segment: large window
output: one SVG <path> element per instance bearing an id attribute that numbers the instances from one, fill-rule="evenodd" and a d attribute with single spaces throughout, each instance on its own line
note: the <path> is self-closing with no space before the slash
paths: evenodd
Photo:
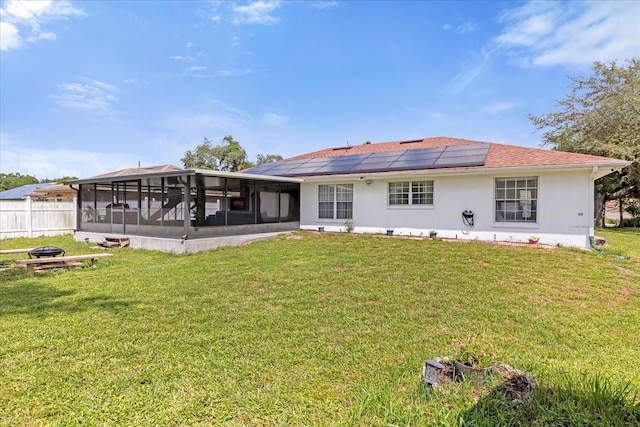
<path id="1" fill-rule="evenodd" d="M 388 195 L 389 205 L 433 205 L 434 181 L 414 181 L 412 182 L 390 182 L 388 188 L 389 190 Z"/>
<path id="2" fill-rule="evenodd" d="M 318 190 L 318 217 L 322 219 L 352 219 L 353 213 L 353 184 L 340 184 L 338 185 L 319 185 Z"/>
<path id="3" fill-rule="evenodd" d="M 495 181 L 495 222 L 537 222 L 538 177 L 528 177 L 526 178 L 497 178 Z"/>

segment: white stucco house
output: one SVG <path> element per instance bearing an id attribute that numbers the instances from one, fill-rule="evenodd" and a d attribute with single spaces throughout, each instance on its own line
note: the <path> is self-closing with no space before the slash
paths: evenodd
<path id="1" fill-rule="evenodd" d="M 398 235 L 427 236 L 433 230 L 441 238 L 495 241 L 527 242 L 531 236 L 536 236 L 542 244 L 588 248 L 594 232 L 594 180 L 628 166 L 630 162 L 603 157 L 443 137 L 330 148 L 259 166 L 245 171 L 249 174 L 300 178 L 300 229 L 309 230 L 343 231 L 351 224 L 355 233 L 377 233 Z"/>

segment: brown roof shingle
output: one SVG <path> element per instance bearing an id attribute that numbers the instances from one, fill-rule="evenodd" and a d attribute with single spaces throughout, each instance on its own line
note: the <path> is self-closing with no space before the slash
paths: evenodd
<path id="1" fill-rule="evenodd" d="M 484 166 L 476 166 L 470 168 L 493 168 L 527 166 L 567 165 L 576 164 L 586 164 L 611 161 L 615 159 L 605 157 L 543 149 L 508 145 L 495 143 L 490 143 L 490 148 Z M 436 137 L 407 141 L 397 141 L 362 145 L 332 148 L 322 150 L 293 157 L 285 160 L 298 160 L 325 157 L 335 157 L 349 155 L 407 150 L 450 146 L 486 144 L 485 142 L 445 137 Z"/>
<path id="2" fill-rule="evenodd" d="M 95 178 L 99 178 L 122 177 L 132 175 L 138 175 L 151 173 L 166 172 L 179 171 L 183 169 L 173 165 L 165 164 L 166 165 L 161 165 L 145 167 L 133 168 L 128 168 L 116 171 L 106 173 L 90 177 L 90 179 Z"/>

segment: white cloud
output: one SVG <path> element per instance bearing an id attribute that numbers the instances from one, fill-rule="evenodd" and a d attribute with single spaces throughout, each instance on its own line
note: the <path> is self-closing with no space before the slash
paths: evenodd
<path id="1" fill-rule="evenodd" d="M 483 113 L 491 114 L 495 114 L 514 109 L 518 107 L 519 105 L 515 103 L 509 102 L 494 102 L 479 110 Z"/>
<path id="2" fill-rule="evenodd" d="M 64 83 L 59 85 L 59 93 L 51 96 L 51 98 L 56 105 L 69 109 L 85 111 L 92 111 L 104 115 L 109 115 L 114 113 L 113 106 L 119 99 L 114 94 L 118 92 L 115 86 L 96 80 L 81 78 L 79 83 Z"/>
<path id="3" fill-rule="evenodd" d="M 463 90 L 477 77 L 486 69 L 490 66 L 491 62 L 490 57 L 492 53 L 483 49 L 481 51 L 481 56 L 475 55 L 474 56 L 470 64 L 464 64 L 461 71 L 449 82 L 445 88 L 445 91 L 451 93 L 459 93 Z"/>
<path id="4" fill-rule="evenodd" d="M 279 0 L 259 0 L 240 6 L 234 6 L 233 9 L 234 15 L 232 23 L 237 25 L 242 24 L 256 24 L 271 25 L 276 23 L 280 20 L 271 14 L 282 5 Z"/>
<path id="5" fill-rule="evenodd" d="M 253 71 L 249 69 L 223 69 L 216 71 L 214 74 L 215 77 L 226 77 L 241 76 L 258 73 L 260 71 Z"/>
<path id="6" fill-rule="evenodd" d="M 273 113 L 267 113 L 262 116 L 262 122 L 267 125 L 270 126 L 280 126 L 285 124 L 289 122 L 289 118 L 286 116 L 280 115 Z"/>
<path id="7" fill-rule="evenodd" d="M 5 3 L 4 8 L 0 9 L 0 15 L 1 35 L 0 48 L 4 51 L 17 48 L 22 45 L 22 40 L 21 31 L 25 30 L 31 33 L 27 37 L 27 41 L 32 42 L 36 42 L 40 40 L 55 40 L 56 36 L 54 32 L 40 30 L 42 26 L 56 20 L 72 16 L 83 16 L 84 12 L 80 9 L 74 7 L 69 1 L 63 0 L 54 1 L 46 0 L 36 0 L 26 1 L 10 0 Z"/>
<path id="8" fill-rule="evenodd" d="M 465 34 L 476 31 L 476 27 L 470 22 L 465 22 L 455 27 L 455 31 L 455 32 L 459 34 Z M 442 25 L 442 30 L 444 31 L 448 31 L 454 28 L 450 23 L 449 23 Z"/>
<path id="9" fill-rule="evenodd" d="M 315 9 L 322 10 L 331 9 L 336 8 L 341 6 L 341 2 L 337 1 L 327 0 L 322 0 L 320 1 L 316 1 L 310 2 L 308 3 L 310 7 Z"/>
<path id="10" fill-rule="evenodd" d="M 39 40 L 56 40 L 57 38 L 56 34 L 51 32 L 48 32 L 44 33 L 35 33 L 32 37 L 31 35 L 28 39 L 29 42 L 35 42 Z"/>
<path id="11" fill-rule="evenodd" d="M 15 26 L 7 22 L 0 21 L 0 50 L 5 51 L 19 47 L 21 44 L 21 40 L 19 35 L 18 30 Z"/>
<path id="12" fill-rule="evenodd" d="M 523 66 L 590 65 L 596 60 L 601 61 L 622 60 L 640 56 L 640 2 L 632 1 L 604 1 L 600 2 L 573 2 L 569 3 L 551 2 L 531 2 L 517 8 L 505 11 L 499 19 L 506 24 L 504 31 L 495 40 L 498 45 L 513 52 L 516 56 L 516 62 Z"/>
<path id="13" fill-rule="evenodd" d="M 456 28 L 456 32 L 460 34 L 466 34 L 475 31 L 475 27 L 472 23 L 468 22 L 465 22 Z"/>
<path id="14" fill-rule="evenodd" d="M 52 6 L 52 1 L 48 0 L 40 1 L 42 0 L 23 1 L 11 0 L 6 2 L 6 6 L 4 12 L 16 20 L 31 21 L 45 14 L 46 10 Z"/>
<path id="15" fill-rule="evenodd" d="M 52 179 L 67 176 L 75 176 L 83 178 L 136 165 L 136 159 L 130 156 L 116 153 L 112 151 L 108 152 L 91 152 L 79 150 L 52 148 L 28 148 L 35 145 L 3 133 L 0 137 L 2 144 L 2 155 L 0 159 L 0 170 L 8 172 L 17 172 L 34 176 L 40 179 L 48 178 Z"/>

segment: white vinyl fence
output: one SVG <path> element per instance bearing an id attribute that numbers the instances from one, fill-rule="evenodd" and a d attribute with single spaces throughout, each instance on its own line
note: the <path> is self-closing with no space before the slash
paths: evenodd
<path id="1" fill-rule="evenodd" d="M 72 201 L 34 201 L 28 196 L 25 200 L 0 200 L 0 240 L 4 239 L 22 237 L 52 236 L 72 233 L 76 227 L 76 198 Z"/>

